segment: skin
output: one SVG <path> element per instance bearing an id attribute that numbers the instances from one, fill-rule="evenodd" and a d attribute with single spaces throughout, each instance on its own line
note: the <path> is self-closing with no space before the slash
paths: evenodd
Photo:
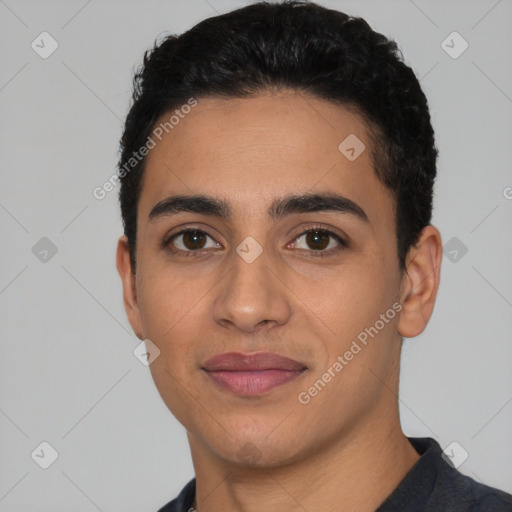
<path id="1" fill-rule="evenodd" d="M 401 430 L 398 411 L 398 385 L 401 336 L 414 337 L 423 331 L 432 313 L 439 284 L 442 244 L 438 229 L 428 225 L 408 254 L 406 272 L 399 271 L 393 194 L 374 175 L 367 124 L 353 111 L 297 92 L 280 91 L 243 99 L 204 98 L 148 155 L 138 210 L 135 275 L 131 270 L 126 236 L 119 237 L 116 265 L 122 280 L 125 309 L 133 330 L 159 347 L 161 354 L 149 367 L 156 386 L 166 405 L 187 430 L 197 480 L 195 507 L 201 512 L 275 510 L 373 511 L 393 490 L 419 458 Z M 241 397 L 218 388 L 200 368 L 213 355 L 230 352 L 275 352 L 303 363 L 308 369 L 296 379 L 256 397 Z M 367 213 L 368 224 L 351 214 L 329 211 L 293 213 L 275 221 L 266 214 L 272 201 L 287 194 L 335 192 L 357 203 Z M 203 194 L 226 200 L 234 213 L 229 220 L 206 214 L 184 212 L 150 221 L 147 216 L 156 203 L 174 194 Z M 307 390 L 348 349 L 361 331 L 372 325 L 398 300 L 403 309 L 307 404 L 299 403 L 298 394 Z M 191 224 L 211 236 L 200 257 L 184 257 L 161 246 L 168 236 Z M 302 233 L 313 226 L 331 231 L 351 241 L 347 249 L 330 239 L 328 248 L 342 247 L 321 258 Z M 367 148 L 355 161 L 349 161 L 337 147 L 350 134 L 355 134 Z M 250 264 L 235 251 L 247 236 L 254 238 L 264 251 Z M 183 237 L 178 237 L 174 247 L 186 250 Z"/>

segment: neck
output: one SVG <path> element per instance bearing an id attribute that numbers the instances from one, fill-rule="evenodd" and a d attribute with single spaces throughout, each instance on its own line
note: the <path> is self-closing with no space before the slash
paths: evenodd
<path id="1" fill-rule="evenodd" d="M 401 431 L 397 409 L 390 416 L 388 403 L 387 416 L 378 411 L 352 431 L 295 462 L 286 466 L 254 468 L 242 467 L 220 458 L 207 449 L 189 432 L 189 439 L 196 477 L 196 497 L 193 507 L 199 512 L 209 512 L 223 510 L 235 510 L 243 512 L 254 512 L 262 510 L 278 510 L 282 512 L 290 512 L 302 509 L 309 510 L 373 512 L 393 491 L 420 457 Z"/>

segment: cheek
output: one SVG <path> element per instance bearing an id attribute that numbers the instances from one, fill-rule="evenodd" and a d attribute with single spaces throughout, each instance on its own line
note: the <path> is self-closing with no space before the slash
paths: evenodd
<path id="1" fill-rule="evenodd" d="M 394 385 L 389 379 L 393 373 L 398 356 L 400 343 L 396 335 L 396 315 L 393 319 L 394 311 L 387 317 L 388 323 L 380 320 L 381 309 L 373 303 L 370 309 L 367 303 L 359 311 L 355 308 L 351 317 L 350 304 L 346 304 L 347 319 L 341 320 L 335 325 L 336 335 L 323 340 L 327 347 L 328 354 L 328 363 L 316 367 L 302 390 L 302 403 L 309 402 L 304 407 L 304 420 L 309 419 L 313 422 L 321 421 L 325 430 L 324 435 L 334 434 L 340 426 L 353 421 L 376 407 L 386 386 Z M 388 309 L 383 308 L 384 315 Z"/>
<path id="2" fill-rule="evenodd" d="M 394 295 L 393 286 L 386 277 L 386 273 L 377 263 L 373 262 L 368 264 L 358 264 L 341 266 L 329 274 L 303 282 L 301 297 L 305 303 L 310 305 L 312 310 L 318 313 L 319 317 L 329 326 L 334 338 L 341 342 L 351 339 L 368 326 L 373 325 L 381 313 L 385 312 L 392 304 Z"/>
<path id="3" fill-rule="evenodd" d="M 194 425 L 204 412 L 204 408 L 200 406 L 201 402 L 200 398 L 190 385 L 188 380 L 187 373 L 182 371 L 184 366 L 178 364 L 179 372 L 168 363 L 167 354 L 161 354 L 150 366 L 151 375 L 155 385 L 161 398 L 169 410 L 176 418 L 181 423 L 187 428 Z"/>
<path id="4" fill-rule="evenodd" d="M 187 319 L 193 313 L 199 299 L 202 288 L 199 284 L 192 285 L 176 272 L 160 271 L 154 270 L 150 273 L 145 271 L 137 293 L 142 322 L 145 332 L 150 339 L 160 340 L 164 341 L 180 329 L 180 323 Z"/>
<path id="5" fill-rule="evenodd" d="M 197 286 L 190 286 L 174 276 L 161 275 L 154 278 L 146 277 L 144 285 L 138 297 L 144 333 L 160 350 L 160 354 L 150 367 L 155 383 L 167 406 L 172 404 L 173 413 L 176 406 L 188 397 L 182 395 L 186 389 L 193 394 L 193 388 L 190 384 L 191 376 L 195 368 L 194 352 L 191 348 L 205 343 L 201 329 L 202 324 L 199 317 L 201 313 L 201 288 Z"/>
<path id="6" fill-rule="evenodd" d="M 201 405 L 203 400 L 197 382 L 197 366 L 194 347 L 203 345 L 205 333 L 201 329 L 201 308 L 195 293 L 190 290 L 184 291 L 179 289 L 179 284 L 174 284 L 171 288 L 164 280 L 159 279 L 151 290 L 142 299 L 144 303 L 143 320 L 145 335 L 159 347 L 161 353 L 149 367 L 156 387 L 163 401 L 176 418 L 184 425 L 191 425 L 191 418 L 198 417 L 205 412 Z"/>
<path id="7" fill-rule="evenodd" d="M 367 385 L 377 379 L 369 374 L 370 370 L 379 376 L 385 376 L 394 360 L 399 340 L 397 329 L 398 314 L 395 308 L 400 306 L 396 299 L 399 286 L 398 277 L 387 271 L 377 257 L 366 264 L 347 266 L 337 272 L 335 278 L 323 280 L 319 285 L 322 292 L 311 286 L 303 289 L 304 302 L 309 302 L 315 306 L 311 308 L 318 312 L 322 320 L 329 328 L 329 332 L 321 340 L 328 355 L 328 364 L 315 368 L 315 378 L 319 377 L 341 357 L 344 370 L 336 372 L 337 377 L 329 387 L 336 388 L 350 401 L 350 397 L 345 395 L 349 389 L 357 395 L 370 390 Z"/>

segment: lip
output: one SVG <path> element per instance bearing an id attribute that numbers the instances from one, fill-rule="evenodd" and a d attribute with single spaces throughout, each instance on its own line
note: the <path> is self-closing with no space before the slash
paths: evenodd
<path id="1" fill-rule="evenodd" d="M 205 362 L 202 368 L 211 379 L 220 387 L 239 395 L 248 396 L 254 396 L 262 394 L 272 389 L 290 382 L 302 374 L 308 368 L 303 364 L 294 360 L 275 353 L 264 352 L 252 353 L 244 353 L 232 352 L 217 355 Z"/>

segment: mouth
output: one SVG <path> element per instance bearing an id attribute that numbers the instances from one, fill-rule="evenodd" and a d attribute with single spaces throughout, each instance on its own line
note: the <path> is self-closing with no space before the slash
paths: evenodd
<path id="1" fill-rule="evenodd" d="M 242 396 L 257 396 L 294 380 L 308 369 L 305 365 L 297 361 L 272 353 L 261 352 L 257 353 L 237 353 L 233 352 L 217 355 L 210 359 L 201 368 L 214 383 L 223 389 Z"/>

